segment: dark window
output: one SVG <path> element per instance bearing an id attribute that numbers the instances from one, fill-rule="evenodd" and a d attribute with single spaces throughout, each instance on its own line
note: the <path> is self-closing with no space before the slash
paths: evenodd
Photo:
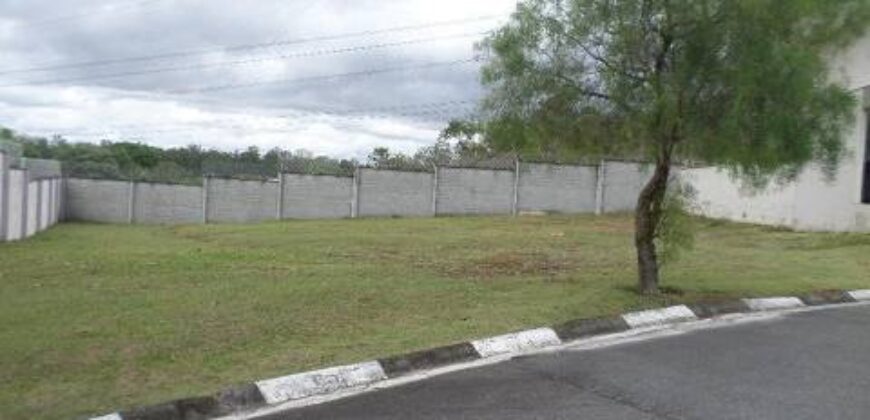
<path id="1" fill-rule="evenodd" d="M 867 128 L 865 136 L 865 155 L 863 171 L 862 203 L 870 204 L 870 111 L 867 114 Z"/>

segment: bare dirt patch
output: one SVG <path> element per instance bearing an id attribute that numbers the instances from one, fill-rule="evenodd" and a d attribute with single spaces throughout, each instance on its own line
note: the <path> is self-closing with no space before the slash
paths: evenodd
<path id="1" fill-rule="evenodd" d="M 472 260 L 458 265 L 445 268 L 445 272 L 449 277 L 487 279 L 509 276 L 536 275 L 552 276 L 573 270 L 578 262 L 565 259 L 560 259 L 540 253 L 503 252 Z"/>

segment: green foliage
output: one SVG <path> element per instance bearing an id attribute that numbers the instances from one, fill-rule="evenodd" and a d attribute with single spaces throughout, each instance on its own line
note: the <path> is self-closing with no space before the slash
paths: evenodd
<path id="1" fill-rule="evenodd" d="M 787 181 L 796 177 L 807 163 L 819 162 L 830 175 L 846 152 L 844 130 L 853 117 L 857 101 L 847 89 L 831 82 L 826 59 L 861 36 L 870 22 L 870 3 L 866 0 L 529 0 L 520 2 L 510 21 L 479 45 L 486 62 L 481 77 L 487 93 L 477 127 L 483 142 L 497 149 L 541 153 L 578 153 L 585 156 L 612 155 L 644 159 L 655 164 L 654 174 L 638 198 L 636 232 L 640 291 L 653 294 L 658 284 L 657 254 L 667 261 L 691 238 L 682 225 L 680 194 L 669 194 L 668 176 L 675 162 L 690 160 L 722 166 L 752 185 L 762 185 L 773 179 Z"/>
<path id="2" fill-rule="evenodd" d="M 870 21 L 870 3 L 865 0 L 741 0 L 724 2 L 720 0 L 528 0 L 520 3 L 511 21 L 479 46 L 487 60 L 482 79 L 489 92 L 483 109 L 483 135 L 492 145 L 507 149 L 538 147 L 542 149 L 579 150 L 588 155 L 611 154 L 660 160 L 666 151 L 676 159 L 688 159 L 726 166 L 739 175 L 759 181 L 775 176 L 792 177 L 809 161 L 817 161 L 832 169 L 843 155 L 842 129 L 853 113 L 855 101 L 849 92 L 829 81 L 824 55 L 846 45 L 862 34 Z"/>
<path id="3" fill-rule="evenodd" d="M 147 181 L 199 185 L 203 175 L 212 175 L 251 179 L 273 178 L 282 170 L 317 174 L 350 175 L 358 162 L 351 160 L 340 160 L 321 156 L 315 157 L 304 151 L 293 153 L 276 148 L 263 153 L 253 145 L 243 151 L 226 152 L 194 145 L 185 147 L 164 149 L 140 143 L 104 141 L 98 144 L 86 143 L 72 143 L 60 137 L 49 139 L 20 135 L 8 129 L 0 128 L 0 146 L 18 151 L 25 157 L 60 160 L 63 164 L 63 169 L 66 174 L 74 177 Z"/>
<path id="4" fill-rule="evenodd" d="M 692 249 L 695 241 L 694 234 L 698 220 L 692 216 L 692 208 L 696 192 L 690 185 L 674 179 L 662 205 L 662 216 L 655 235 L 659 260 L 661 264 L 665 265 L 675 262 L 684 252 Z"/>

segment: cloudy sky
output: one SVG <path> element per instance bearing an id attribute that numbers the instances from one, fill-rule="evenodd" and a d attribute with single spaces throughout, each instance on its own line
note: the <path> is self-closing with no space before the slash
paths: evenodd
<path id="1" fill-rule="evenodd" d="M 487 32 L 505 21 L 517 0 L 5 0 L 0 5 L 0 124 L 28 134 L 51 136 L 57 133 L 74 141 L 133 140 L 161 146 L 196 144 L 228 150 L 241 149 L 250 144 L 266 149 L 278 147 L 340 157 L 363 157 L 376 145 L 409 152 L 433 142 L 447 120 L 467 114 L 481 94 L 473 46 Z"/>

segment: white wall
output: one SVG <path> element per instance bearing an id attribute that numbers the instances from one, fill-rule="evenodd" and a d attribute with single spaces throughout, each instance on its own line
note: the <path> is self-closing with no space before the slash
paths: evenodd
<path id="1" fill-rule="evenodd" d="M 38 230 L 39 204 L 39 200 L 40 196 L 39 191 L 39 181 L 30 181 L 28 185 L 26 212 L 26 224 L 25 237 L 29 237 L 35 234 Z"/>
<path id="2" fill-rule="evenodd" d="M 21 170 L 9 170 L 9 191 L 8 195 L 9 199 L 8 205 L 7 230 L 7 240 L 20 240 L 23 236 L 23 224 L 25 221 L 25 203 L 23 199 L 25 192 L 26 172 Z"/>
<path id="3" fill-rule="evenodd" d="M 681 178 L 692 185 L 696 191 L 697 195 L 694 203 L 699 214 L 709 217 L 751 223 L 755 223 L 790 227 L 794 225 L 795 209 L 795 197 L 796 187 L 794 183 L 783 186 L 773 185 L 761 191 L 743 187 L 739 181 L 733 180 L 727 172 L 716 168 L 709 167 L 687 169 L 681 170 Z"/>

